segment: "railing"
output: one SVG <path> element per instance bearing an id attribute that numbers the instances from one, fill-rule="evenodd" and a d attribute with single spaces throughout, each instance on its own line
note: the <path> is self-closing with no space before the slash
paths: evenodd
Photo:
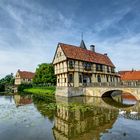
<path id="1" fill-rule="evenodd" d="M 84 84 L 84 86 L 91 87 L 118 87 L 125 88 L 129 87 L 134 88 L 140 88 L 140 85 L 139 84 L 135 85 L 131 85 L 124 83 L 126 84 L 120 83 L 122 82 L 117 83 L 113 83 L 109 82 L 108 83 L 104 82 L 105 83 L 88 83 Z"/>

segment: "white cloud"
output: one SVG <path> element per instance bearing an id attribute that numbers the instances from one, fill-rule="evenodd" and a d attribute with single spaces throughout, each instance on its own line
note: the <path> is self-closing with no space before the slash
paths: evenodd
<path id="1" fill-rule="evenodd" d="M 139 46 L 140 42 L 140 34 L 138 34 L 134 36 L 127 36 L 127 33 L 125 38 L 118 39 L 118 43 L 117 40 L 116 42 L 117 38 L 114 42 L 109 40 L 105 40 L 104 42 L 99 42 L 97 43 L 99 48 L 98 50 L 101 50 L 102 54 L 103 52 L 107 52 L 111 59 L 115 64 L 117 68 L 117 70 L 129 70 L 133 68 L 139 70 L 140 68 L 140 54 L 139 56 L 140 48 Z"/>
<path id="2" fill-rule="evenodd" d="M 8 26 L 5 28 L 0 28 L 1 33 L 0 36 L 0 77 L 1 77 L 12 72 L 16 73 L 17 69 L 19 69 L 35 71 L 36 66 L 41 63 L 46 62 L 51 62 L 58 42 L 63 42 L 73 44 L 80 44 L 80 36 L 82 31 L 85 31 L 84 36 L 85 42 L 88 46 L 91 44 L 95 44 L 97 51 L 102 53 L 107 52 L 116 66 L 118 70 L 136 68 L 134 69 L 139 69 L 140 65 L 140 54 L 139 56 L 140 49 L 139 45 L 140 43 L 140 39 L 139 34 L 132 33 L 130 29 L 126 27 L 123 36 L 114 36 L 107 38 L 107 36 L 103 38 L 98 35 L 104 30 L 108 30 L 112 25 L 119 30 L 121 28 L 116 25 L 125 15 L 133 9 L 133 7 L 129 6 L 126 8 L 119 9 L 112 15 L 106 17 L 93 26 L 93 29 L 85 26 L 81 22 L 77 22 L 73 19 L 79 18 L 72 14 L 70 17 L 65 17 L 63 13 L 55 9 L 45 8 L 38 4 L 34 2 L 26 0 L 16 0 L 8 1 L 8 3 L 1 2 L 0 6 L 6 14 L 10 17 L 8 25 L 13 25 L 13 28 Z M 89 22 L 91 21 L 83 21 L 83 23 Z M 91 31 L 94 30 L 94 33 Z"/>

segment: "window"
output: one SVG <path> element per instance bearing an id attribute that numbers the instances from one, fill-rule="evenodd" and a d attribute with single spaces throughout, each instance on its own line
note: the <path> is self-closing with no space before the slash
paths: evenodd
<path id="1" fill-rule="evenodd" d="M 66 82 L 66 77 L 64 80 L 65 84 Z"/>
<path id="2" fill-rule="evenodd" d="M 100 82 L 101 82 L 101 76 L 99 74 L 97 77 L 97 81 Z"/>
<path id="3" fill-rule="evenodd" d="M 109 73 L 110 72 L 109 67 L 108 65 L 107 67 L 107 72 Z"/>
<path id="4" fill-rule="evenodd" d="M 106 76 L 107 82 L 109 82 L 108 76 Z"/>
<path id="5" fill-rule="evenodd" d="M 81 73 L 79 76 L 79 83 L 83 83 L 83 81 L 82 78 L 83 80 Z"/>
<path id="6" fill-rule="evenodd" d="M 91 63 L 85 62 L 82 64 L 84 65 L 84 69 L 87 70 L 91 70 Z"/>
<path id="7" fill-rule="evenodd" d="M 72 69 L 74 68 L 74 62 L 75 61 L 71 60 L 69 62 L 69 68 Z"/>
<path id="8" fill-rule="evenodd" d="M 111 73 L 115 73 L 115 71 L 113 67 L 111 67 Z"/>
<path id="9" fill-rule="evenodd" d="M 96 64 L 96 71 L 103 71 L 103 65 L 101 64 Z"/>
<path id="10" fill-rule="evenodd" d="M 112 83 L 112 76 L 110 76 L 110 80 Z"/>
<path id="11" fill-rule="evenodd" d="M 56 56 L 59 57 L 58 53 Z"/>
<path id="12" fill-rule="evenodd" d="M 73 74 L 69 74 L 68 78 L 68 82 L 71 83 L 73 83 Z"/>

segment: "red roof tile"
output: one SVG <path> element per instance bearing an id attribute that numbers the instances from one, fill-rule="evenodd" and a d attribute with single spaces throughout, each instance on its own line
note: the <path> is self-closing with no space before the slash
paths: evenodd
<path id="1" fill-rule="evenodd" d="M 131 72 L 127 70 L 128 71 L 120 71 L 118 72 L 120 75 L 126 73 L 127 72 Z"/>
<path id="2" fill-rule="evenodd" d="M 28 79 L 33 79 L 33 78 L 35 75 L 35 73 L 26 71 L 22 71 L 18 70 L 18 72 L 21 78 Z"/>
<path id="3" fill-rule="evenodd" d="M 75 59 L 84 61 L 91 62 L 95 63 L 102 64 L 110 66 L 115 67 L 107 55 L 102 54 L 90 51 L 91 50 L 87 50 L 76 46 L 60 43 L 59 44 L 61 47 L 63 51 L 67 58 Z"/>
<path id="4" fill-rule="evenodd" d="M 120 73 L 121 79 L 122 80 L 140 80 L 140 71 L 126 71 L 128 72 Z"/>

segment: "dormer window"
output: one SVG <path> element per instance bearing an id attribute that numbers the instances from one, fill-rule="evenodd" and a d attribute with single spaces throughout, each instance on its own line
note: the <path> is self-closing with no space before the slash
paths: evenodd
<path id="1" fill-rule="evenodd" d="M 69 60 L 69 68 L 72 69 L 74 68 L 74 61 L 73 60 Z"/>

